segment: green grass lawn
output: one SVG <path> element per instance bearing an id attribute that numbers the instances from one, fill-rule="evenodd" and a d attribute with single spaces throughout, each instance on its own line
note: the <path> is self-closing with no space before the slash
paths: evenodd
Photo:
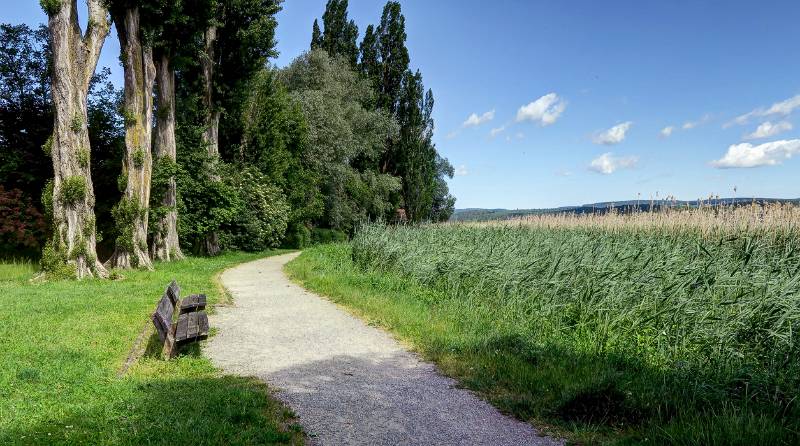
<path id="1" fill-rule="evenodd" d="M 754 400 L 751 407 L 735 397 L 710 388 L 705 376 L 684 373 L 674 368 L 658 368 L 630 356 L 591 352 L 590 343 L 582 350 L 568 343 L 545 337 L 529 338 L 521 328 L 525 315 L 505 308 L 507 303 L 467 293 L 459 297 L 396 272 L 389 263 L 385 268 L 360 268 L 354 264 L 352 249 L 348 243 L 309 248 L 285 268 L 292 278 L 307 288 L 329 297 L 370 322 L 388 329 L 428 359 L 436 363 L 442 372 L 459 380 L 462 385 L 476 391 L 501 410 L 533 424 L 545 432 L 563 436 L 580 444 L 760 445 L 792 445 L 800 438 L 791 402 L 785 410 L 774 413 Z"/>
<path id="2" fill-rule="evenodd" d="M 157 264 L 155 272 L 137 271 L 124 273 L 124 280 L 95 280 L 30 283 L 34 268 L 23 263 L 0 265 L 0 444 L 99 444 L 122 445 L 161 444 L 303 444 L 301 429 L 292 420 L 293 414 L 269 396 L 267 386 L 255 380 L 222 375 L 201 353 L 197 346 L 188 349 L 169 363 L 158 357 L 155 334 L 146 340 L 147 350 L 123 375 L 119 373 L 140 333 L 151 324 L 149 317 L 169 281 L 176 278 L 185 293 L 206 293 L 211 303 L 219 302 L 224 293 L 215 276 L 225 268 L 266 255 L 238 253 L 209 259 L 193 258 L 178 262 Z"/>

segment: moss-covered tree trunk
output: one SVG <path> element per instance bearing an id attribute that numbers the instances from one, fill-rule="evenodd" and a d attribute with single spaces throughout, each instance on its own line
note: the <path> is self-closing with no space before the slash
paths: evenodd
<path id="1" fill-rule="evenodd" d="M 203 103 L 206 111 L 205 129 L 203 135 L 203 141 L 207 148 L 210 161 L 209 170 L 209 175 L 212 181 L 220 181 L 217 171 L 217 164 L 219 160 L 219 131 L 220 113 L 214 102 L 214 94 L 213 84 L 215 57 L 214 48 L 217 36 L 217 25 L 210 25 L 204 33 L 205 46 L 202 61 L 202 77 L 204 85 Z M 205 249 L 208 255 L 217 255 L 221 252 L 217 231 L 206 234 Z"/>
<path id="2" fill-rule="evenodd" d="M 173 168 L 176 163 L 175 110 L 175 77 L 170 58 L 167 52 L 163 52 L 155 58 L 156 78 L 157 115 L 155 132 L 154 149 L 157 170 L 162 170 L 161 174 L 168 174 L 168 177 L 161 179 L 167 183 L 162 186 L 163 195 L 160 199 L 161 207 L 153 232 L 152 249 L 153 258 L 164 261 L 183 259 L 183 255 L 180 247 L 177 226 L 177 210 L 176 206 L 177 198 L 176 182 Z"/>
<path id="3" fill-rule="evenodd" d="M 48 26 L 53 57 L 52 64 L 52 94 L 54 109 L 54 132 L 46 147 L 50 152 L 53 163 L 54 175 L 52 194 L 49 189 L 44 192 L 45 201 L 52 199 L 52 214 L 54 233 L 43 254 L 42 264 L 46 272 L 73 274 L 78 278 L 107 275 L 106 270 L 97 258 L 94 204 L 95 199 L 90 171 L 90 144 L 87 123 L 87 98 L 90 81 L 94 73 L 102 46 L 110 28 L 107 11 L 102 0 L 87 0 L 89 21 L 86 31 L 82 36 L 77 13 L 77 0 L 61 0 L 42 3 L 49 16 Z"/>
<path id="4" fill-rule="evenodd" d="M 123 162 L 121 185 L 125 185 L 122 199 L 113 211 L 120 234 L 117 239 L 114 253 L 108 262 L 108 266 L 119 268 L 152 268 L 147 246 L 148 218 L 152 170 L 152 155 L 153 89 L 155 78 L 155 70 L 152 54 L 152 47 L 143 45 L 139 11 L 137 7 L 123 9 L 115 13 L 114 20 L 119 38 L 124 75 L 124 94 L 123 111 L 126 133 L 125 137 L 126 153 Z"/>

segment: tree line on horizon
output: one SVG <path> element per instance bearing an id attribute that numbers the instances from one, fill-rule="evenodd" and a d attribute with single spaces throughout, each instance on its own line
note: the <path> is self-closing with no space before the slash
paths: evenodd
<path id="1" fill-rule="evenodd" d="M 276 55 L 275 30 L 282 0 L 87 0 L 88 20 L 84 31 L 79 26 L 75 0 L 40 0 L 49 22 L 35 30 L 25 25 L 0 25 L 0 257 L 39 256 L 44 273 L 78 278 L 107 275 L 110 268 L 152 268 L 152 260 L 168 261 L 182 258 L 185 252 L 213 256 L 226 249 L 259 250 L 277 246 L 302 247 L 312 242 L 344 239 L 364 220 L 423 222 L 446 220 L 453 212 L 455 200 L 449 193 L 445 178 L 453 176 L 453 167 L 439 155 L 433 142 L 433 93 L 425 90 L 420 71 L 411 71 L 404 17 L 399 2 L 387 1 L 378 26 L 369 25 L 360 43 L 358 27 L 348 16 L 348 0 L 328 0 L 320 25 L 315 19 L 309 49 L 286 67 L 278 70 L 267 62 Z M 119 39 L 124 86 L 118 90 L 110 81 L 108 68 L 97 69 L 98 57 L 113 23 Z"/>

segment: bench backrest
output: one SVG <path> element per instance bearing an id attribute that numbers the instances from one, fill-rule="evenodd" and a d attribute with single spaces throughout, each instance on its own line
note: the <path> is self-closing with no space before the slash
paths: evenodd
<path id="1" fill-rule="evenodd" d="M 167 288 L 165 293 L 169 298 L 173 306 L 177 305 L 180 299 L 180 288 L 175 280 L 173 280 Z"/>
<path id="2" fill-rule="evenodd" d="M 165 341 L 169 332 L 170 332 L 172 325 L 172 318 L 174 310 L 174 306 L 170 298 L 166 292 L 159 302 L 156 310 L 152 316 L 153 322 L 161 340 Z"/>

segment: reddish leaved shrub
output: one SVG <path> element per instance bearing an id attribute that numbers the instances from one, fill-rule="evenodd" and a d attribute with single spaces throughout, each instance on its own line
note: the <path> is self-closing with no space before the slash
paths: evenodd
<path id="1" fill-rule="evenodd" d="M 33 255 L 39 252 L 45 240 L 47 226 L 43 214 L 33 203 L 30 197 L 25 196 L 21 190 L 17 189 L 5 190 L 4 186 L 0 186 L 0 257 L 23 257 Z"/>

